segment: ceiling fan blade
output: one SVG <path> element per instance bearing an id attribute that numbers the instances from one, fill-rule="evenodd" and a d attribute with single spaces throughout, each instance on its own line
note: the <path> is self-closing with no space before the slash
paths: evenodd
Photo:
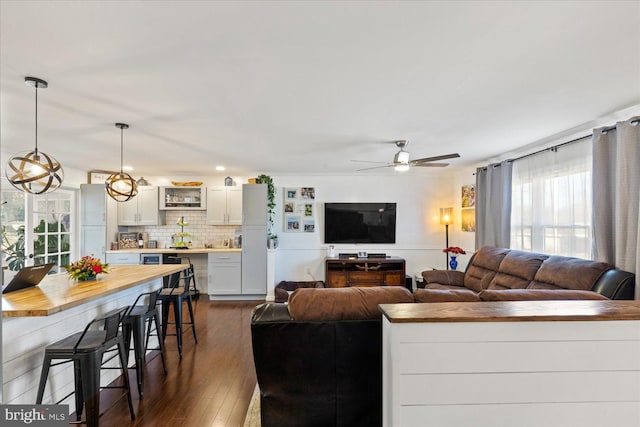
<path id="1" fill-rule="evenodd" d="M 412 166 L 413 165 L 420 163 L 430 162 L 435 161 L 461 157 L 458 153 L 451 153 L 453 154 L 449 154 L 437 156 L 418 159 L 412 160 L 409 162 Z"/>
<path id="2" fill-rule="evenodd" d="M 351 162 L 368 163 L 374 163 L 379 164 L 386 165 L 389 163 L 385 162 L 375 161 L 357 160 L 353 160 L 352 158 Z"/>
<path id="3" fill-rule="evenodd" d="M 420 163 L 416 164 L 411 164 L 411 167 L 444 167 L 449 166 L 449 163 Z"/>
<path id="4" fill-rule="evenodd" d="M 363 171 L 375 169 L 389 167 L 394 165 L 387 164 L 382 166 L 377 166 L 360 169 L 356 170 L 357 171 Z"/>

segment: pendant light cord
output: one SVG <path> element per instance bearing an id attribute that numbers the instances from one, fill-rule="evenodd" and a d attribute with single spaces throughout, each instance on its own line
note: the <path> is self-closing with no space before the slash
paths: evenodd
<path id="1" fill-rule="evenodd" d="M 39 85 L 36 81 L 35 88 L 35 148 L 34 152 L 37 159 L 38 153 L 38 87 Z"/>
<path id="2" fill-rule="evenodd" d="M 121 127 L 121 175 L 123 172 L 123 127 Z"/>

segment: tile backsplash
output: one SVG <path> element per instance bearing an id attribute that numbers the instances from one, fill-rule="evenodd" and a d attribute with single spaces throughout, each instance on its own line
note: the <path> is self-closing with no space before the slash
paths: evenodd
<path id="1" fill-rule="evenodd" d="M 193 247 L 198 248 L 204 247 L 205 243 L 211 244 L 215 247 L 222 247 L 222 241 L 229 238 L 232 243 L 237 235 L 241 233 L 241 226 L 234 225 L 228 226 L 210 225 L 206 225 L 206 211 L 184 211 L 177 210 L 173 211 L 166 211 L 166 225 L 146 226 L 120 227 L 120 231 L 127 231 L 147 233 L 147 240 L 156 240 L 159 248 L 166 248 L 170 246 L 172 242 L 172 236 L 181 231 L 180 227 L 176 223 L 182 216 L 189 225 L 184 227 L 184 232 L 190 233 L 190 236 L 183 239 L 186 241 L 191 240 Z"/>

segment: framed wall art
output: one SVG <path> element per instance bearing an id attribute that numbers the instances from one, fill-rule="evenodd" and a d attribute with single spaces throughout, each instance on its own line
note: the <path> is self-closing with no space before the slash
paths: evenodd
<path id="1" fill-rule="evenodd" d="M 311 233 L 315 232 L 315 187 L 286 187 L 284 191 L 283 216 L 283 231 L 295 233 Z"/>

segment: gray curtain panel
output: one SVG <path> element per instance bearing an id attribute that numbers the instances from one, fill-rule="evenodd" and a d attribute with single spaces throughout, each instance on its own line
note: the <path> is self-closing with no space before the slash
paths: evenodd
<path id="1" fill-rule="evenodd" d="M 617 123 L 615 129 L 603 133 L 603 128 L 593 130 L 593 255 L 595 260 L 608 262 L 621 269 L 637 274 L 640 266 L 640 234 L 639 230 L 640 214 L 640 126 L 637 118 Z M 640 289 L 636 285 L 636 299 L 640 299 Z"/>
<path id="2" fill-rule="evenodd" d="M 512 169 L 512 163 L 509 159 L 500 163 L 491 164 L 484 168 L 478 168 L 476 172 L 476 232 L 475 239 L 476 249 L 486 246 L 492 246 L 509 248 L 510 244 L 511 201 L 512 191 L 511 183 Z"/>

